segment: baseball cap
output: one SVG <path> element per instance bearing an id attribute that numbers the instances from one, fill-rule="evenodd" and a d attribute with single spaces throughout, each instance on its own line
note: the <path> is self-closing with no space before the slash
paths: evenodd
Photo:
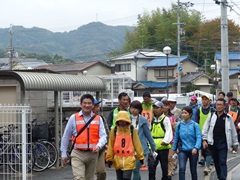
<path id="1" fill-rule="evenodd" d="M 197 100 L 197 96 L 193 95 L 192 97 L 191 95 L 191 100 Z"/>
<path id="2" fill-rule="evenodd" d="M 207 94 L 203 94 L 201 97 L 201 98 L 205 97 L 210 100 L 210 98 Z"/>
<path id="3" fill-rule="evenodd" d="M 164 107 L 163 103 L 161 101 L 157 101 L 152 105 L 155 106 L 160 107 Z"/>
<path id="4" fill-rule="evenodd" d="M 94 105 L 100 104 L 102 102 L 97 100 L 97 99 L 94 99 Z"/>
<path id="5" fill-rule="evenodd" d="M 168 99 L 168 101 L 173 102 L 177 102 L 177 97 L 175 96 L 170 96 Z"/>

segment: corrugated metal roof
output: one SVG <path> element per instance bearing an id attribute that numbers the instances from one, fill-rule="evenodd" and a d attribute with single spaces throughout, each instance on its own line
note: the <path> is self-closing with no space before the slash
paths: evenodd
<path id="1" fill-rule="evenodd" d="M 7 76 L 16 78 L 20 83 L 21 85 L 21 89 L 24 90 L 31 90 L 52 91 L 101 91 L 105 90 L 105 84 L 101 78 L 94 76 L 89 76 L 71 75 L 61 74 L 41 73 L 27 72 L 5 71 L 0 71 L 0 78 L 3 77 L 7 78 L 5 77 Z"/>

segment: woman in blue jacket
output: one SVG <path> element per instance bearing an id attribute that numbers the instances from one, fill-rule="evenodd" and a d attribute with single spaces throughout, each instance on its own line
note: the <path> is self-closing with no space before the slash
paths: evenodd
<path id="1" fill-rule="evenodd" d="M 142 109 L 142 105 L 139 101 L 135 100 L 130 105 L 130 110 L 131 116 L 130 116 L 132 123 L 132 124 L 138 131 L 138 135 L 141 142 L 144 153 L 145 159 L 147 159 L 147 157 L 150 152 L 148 144 L 150 144 L 151 150 L 154 151 L 156 150 L 156 146 L 152 137 L 151 134 L 150 130 L 148 126 L 148 121 L 145 117 L 141 115 Z M 138 159 L 136 162 L 136 167 L 133 172 L 133 180 L 141 180 L 140 171 L 140 162 Z"/>
<path id="2" fill-rule="evenodd" d="M 190 162 L 191 179 L 193 180 L 197 180 L 197 164 L 198 160 L 199 150 L 200 149 L 202 140 L 201 133 L 199 125 L 192 120 L 191 121 L 192 113 L 192 108 L 188 106 L 187 106 L 182 109 L 182 120 L 184 121 L 180 121 L 176 126 L 176 128 L 174 138 L 174 143 L 172 149 L 176 152 L 178 148 L 179 168 L 179 180 L 185 180 L 185 177 L 186 165 L 188 158 Z"/>

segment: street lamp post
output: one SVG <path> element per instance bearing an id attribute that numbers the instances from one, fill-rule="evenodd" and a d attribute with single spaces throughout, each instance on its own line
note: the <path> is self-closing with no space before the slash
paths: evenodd
<path id="1" fill-rule="evenodd" d="M 167 73 L 166 72 L 167 80 L 167 99 L 169 96 L 169 90 L 168 75 L 168 57 L 171 52 L 171 48 L 169 46 L 165 46 L 163 49 L 163 53 L 166 54 L 166 67 L 167 65 L 166 69 Z"/>

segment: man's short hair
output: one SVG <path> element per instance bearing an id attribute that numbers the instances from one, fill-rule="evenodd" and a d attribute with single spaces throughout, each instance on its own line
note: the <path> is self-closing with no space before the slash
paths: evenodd
<path id="1" fill-rule="evenodd" d="M 218 102 L 216 101 L 220 101 L 224 102 L 224 106 L 226 103 L 225 99 L 221 98 L 219 98 L 215 101 Z"/>
<path id="2" fill-rule="evenodd" d="M 231 98 L 230 101 L 234 101 L 238 102 L 237 98 Z"/>
<path id="3" fill-rule="evenodd" d="M 84 99 L 91 99 L 91 100 L 94 105 L 94 97 L 90 94 L 85 94 L 83 95 L 82 95 L 80 99 L 80 103 L 82 103 Z"/>
<path id="4" fill-rule="evenodd" d="M 233 97 L 233 93 L 232 92 L 228 92 L 227 95 L 227 97 Z"/>
<path id="5" fill-rule="evenodd" d="M 151 96 L 149 92 L 147 91 L 145 92 L 144 92 L 142 96 L 145 97 L 151 98 Z"/>
<path id="6" fill-rule="evenodd" d="M 122 92 L 118 95 L 118 99 L 121 100 L 122 98 L 123 97 L 128 96 L 129 97 L 127 93 L 123 92 Z"/>
<path id="7" fill-rule="evenodd" d="M 225 98 L 225 93 L 222 91 L 221 91 L 217 94 L 219 95 L 223 95 Z"/>

